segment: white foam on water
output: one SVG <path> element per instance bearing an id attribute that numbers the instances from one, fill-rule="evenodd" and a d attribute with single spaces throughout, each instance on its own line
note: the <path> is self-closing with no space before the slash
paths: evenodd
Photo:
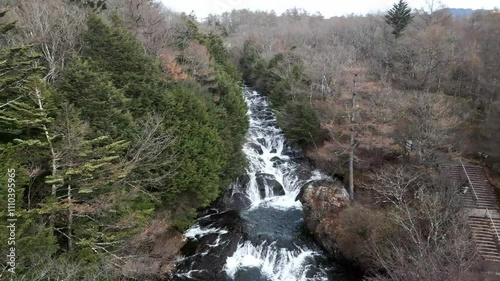
<path id="1" fill-rule="evenodd" d="M 300 201 L 295 201 L 295 196 L 291 195 L 280 196 L 268 198 L 262 200 L 256 205 L 252 205 L 251 207 L 252 209 L 262 207 L 270 207 L 281 210 L 285 210 L 293 208 L 298 209 L 302 209 L 302 205 Z"/>
<path id="2" fill-rule="evenodd" d="M 258 268 L 262 274 L 272 281 L 291 281 L 322 280 L 324 277 L 316 277 L 313 279 L 306 277 L 308 268 L 306 259 L 313 258 L 319 253 L 306 249 L 299 248 L 294 251 L 283 248 L 277 249 L 274 244 L 266 244 L 265 241 L 262 245 L 254 246 L 251 242 L 247 242 L 238 245 L 236 252 L 230 257 L 228 257 L 224 269 L 226 273 L 230 278 L 234 279 L 237 271 L 248 268 Z"/>
<path id="3" fill-rule="evenodd" d="M 206 271 L 204 270 L 191 270 L 185 273 L 179 273 L 175 275 L 177 276 L 191 279 L 192 278 L 193 278 L 192 274 L 194 273 L 198 273 Z"/>
<path id="4" fill-rule="evenodd" d="M 210 234 L 214 234 L 216 233 L 220 235 L 220 234 L 224 234 L 228 233 L 228 231 L 223 229 L 217 228 L 206 228 L 202 229 L 199 225 L 195 225 L 190 228 L 184 233 L 184 236 L 191 239 L 196 240 L 202 237 Z"/>

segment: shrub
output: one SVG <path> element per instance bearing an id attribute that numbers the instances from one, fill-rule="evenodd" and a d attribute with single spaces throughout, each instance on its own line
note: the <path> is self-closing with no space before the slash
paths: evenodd
<path id="1" fill-rule="evenodd" d="M 307 103 L 299 101 L 291 101 L 277 111 L 277 118 L 278 124 L 283 130 L 289 139 L 302 147 L 307 147 L 313 145 L 317 145 L 324 140 L 326 133 L 321 128 L 320 120 L 315 110 Z"/>

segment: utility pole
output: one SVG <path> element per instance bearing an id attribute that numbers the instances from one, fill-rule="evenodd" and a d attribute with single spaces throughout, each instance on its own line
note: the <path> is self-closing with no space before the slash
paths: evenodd
<path id="1" fill-rule="evenodd" d="M 354 202 L 354 197 L 353 170 L 354 158 L 355 138 L 354 140 L 355 134 L 355 127 L 354 129 L 355 123 L 354 125 L 355 119 L 355 110 L 356 104 L 355 100 L 356 96 L 355 90 L 357 73 L 355 74 L 354 75 L 353 83 L 352 96 L 352 108 L 350 116 L 351 133 L 350 142 L 350 146 L 349 169 L 349 190 L 350 200 Z"/>

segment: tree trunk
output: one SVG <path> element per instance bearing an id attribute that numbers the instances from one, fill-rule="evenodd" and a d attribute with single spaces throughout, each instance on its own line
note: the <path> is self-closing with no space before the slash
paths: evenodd
<path id="1" fill-rule="evenodd" d="M 45 134 L 46 139 L 51 153 L 51 174 L 54 178 L 55 177 L 57 169 L 57 159 L 56 155 L 50 136 L 47 126 L 44 124 L 42 124 L 42 128 Z M 39 89 L 35 88 L 35 93 L 39 109 L 43 112 L 45 112 L 42 101 L 41 96 Z M 52 184 L 51 195 L 55 197 L 56 197 L 57 186 L 54 182 L 54 184 Z M 53 229 L 54 226 L 54 214 L 52 211 L 50 218 L 50 224 Z"/>
<path id="2" fill-rule="evenodd" d="M 354 148 L 354 132 L 355 131 L 351 130 L 351 138 L 350 145 L 351 145 L 349 161 L 349 190 L 350 200 L 353 201 L 354 201 L 354 195 L 353 176 L 353 168 Z"/>
<path id="3" fill-rule="evenodd" d="M 72 227 L 73 219 L 73 213 L 72 194 L 72 188 L 71 184 L 68 184 L 67 193 L 67 198 L 69 206 L 68 211 L 68 217 L 67 230 L 68 246 L 68 250 L 70 253 L 73 249 Z"/>
<path id="4" fill-rule="evenodd" d="M 355 91 L 356 79 L 357 74 L 355 74 L 355 77 L 353 83 L 352 104 L 352 110 L 350 116 L 351 131 L 350 144 L 349 168 L 349 190 L 350 200 L 354 202 L 354 194 L 353 173 L 354 155 L 355 141 L 354 137 L 355 133 L 354 123 L 355 119 L 355 99 L 356 95 Z"/>
<path id="5" fill-rule="evenodd" d="M 355 99 L 355 95 L 353 92 L 352 101 L 352 110 L 350 118 L 351 127 L 350 146 L 349 167 L 349 190 L 350 200 L 354 202 L 354 193 L 353 176 L 353 172 L 354 152 L 354 145 L 355 147 L 354 138 L 355 131 L 354 128 L 354 117 Z"/>

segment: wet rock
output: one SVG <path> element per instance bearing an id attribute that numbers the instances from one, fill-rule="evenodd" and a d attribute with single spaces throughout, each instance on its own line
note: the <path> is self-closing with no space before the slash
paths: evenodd
<path id="1" fill-rule="evenodd" d="M 340 212 L 350 204 L 348 193 L 344 187 L 339 181 L 324 180 L 305 184 L 296 199 L 300 200 L 303 205 L 303 211 L 304 221 L 308 230 L 312 234 L 315 239 L 330 255 L 335 256 L 338 252 L 335 240 L 335 232 Z"/>
<path id="2" fill-rule="evenodd" d="M 272 112 L 268 111 L 260 111 L 253 114 L 253 117 L 257 119 L 267 121 L 274 120 L 274 116 Z"/>
<path id="3" fill-rule="evenodd" d="M 273 163 L 273 167 L 276 168 L 284 164 L 285 162 L 284 160 L 276 156 L 270 159 Z"/>
<path id="4" fill-rule="evenodd" d="M 310 179 L 312 174 L 310 169 L 309 169 L 303 165 L 301 165 L 296 171 L 296 175 L 299 179 L 300 180 L 305 181 L 309 179 Z"/>
<path id="5" fill-rule="evenodd" d="M 265 194 L 266 186 L 270 188 L 272 191 L 274 196 L 278 196 L 285 195 L 285 192 L 283 186 L 276 180 L 274 176 L 269 174 L 263 173 L 260 173 L 256 174 L 256 180 L 259 190 L 261 197 L 261 198 L 265 198 Z"/>
<path id="6" fill-rule="evenodd" d="M 202 218 L 198 220 L 198 224 L 202 227 L 219 228 L 229 229 L 227 230 L 239 229 L 241 225 L 240 215 L 237 210 L 230 210 L 228 211 L 222 212 L 214 214 L 208 217 Z"/>
<path id="7" fill-rule="evenodd" d="M 263 153 L 262 147 L 258 144 L 252 143 L 248 143 L 248 146 L 253 149 L 259 154 L 262 155 Z"/>
<path id="8" fill-rule="evenodd" d="M 187 245 L 181 250 L 186 258 L 179 262 L 177 268 L 181 269 L 178 273 L 184 273 L 193 269 L 197 270 L 191 274 L 194 280 L 212 281 L 213 280 L 225 280 L 225 275 L 223 268 L 226 262 L 226 257 L 231 256 L 235 251 L 239 242 L 243 239 L 243 232 L 245 228 L 243 225 L 238 211 L 228 211 L 215 214 L 198 220 L 199 226 L 204 229 L 211 228 L 227 230 L 224 232 L 213 233 L 201 236 L 193 243 Z M 186 280 L 174 276 L 174 278 L 168 280 Z M 192 254 L 194 251 L 196 254 Z"/>
<path id="9" fill-rule="evenodd" d="M 305 158 L 303 152 L 299 149 L 293 148 L 287 145 L 287 150 L 286 148 L 283 152 L 283 154 L 288 156 L 293 159 L 298 160 L 306 159 Z"/>
<path id="10" fill-rule="evenodd" d="M 267 143 L 266 139 L 262 138 L 258 138 L 257 141 L 258 143 L 265 147 L 267 147 Z"/>
<path id="11" fill-rule="evenodd" d="M 242 210 L 248 208 L 252 204 L 251 200 L 244 194 L 239 192 L 232 194 L 232 195 L 226 203 L 225 206 L 227 210 Z"/>
<path id="12" fill-rule="evenodd" d="M 261 125 L 264 129 L 266 132 L 270 133 L 274 132 L 274 131 L 279 129 L 279 128 L 276 124 L 274 120 L 270 120 L 272 121 L 263 121 L 261 124 Z"/>
<path id="13" fill-rule="evenodd" d="M 271 153 L 275 153 L 273 154 L 277 153 L 277 149 L 273 149 L 269 152 Z"/>
<path id="14" fill-rule="evenodd" d="M 236 181 L 236 186 L 240 187 L 244 187 L 245 186 L 250 182 L 250 178 L 248 174 L 244 174 L 244 175 L 239 176 L 237 180 Z"/>

